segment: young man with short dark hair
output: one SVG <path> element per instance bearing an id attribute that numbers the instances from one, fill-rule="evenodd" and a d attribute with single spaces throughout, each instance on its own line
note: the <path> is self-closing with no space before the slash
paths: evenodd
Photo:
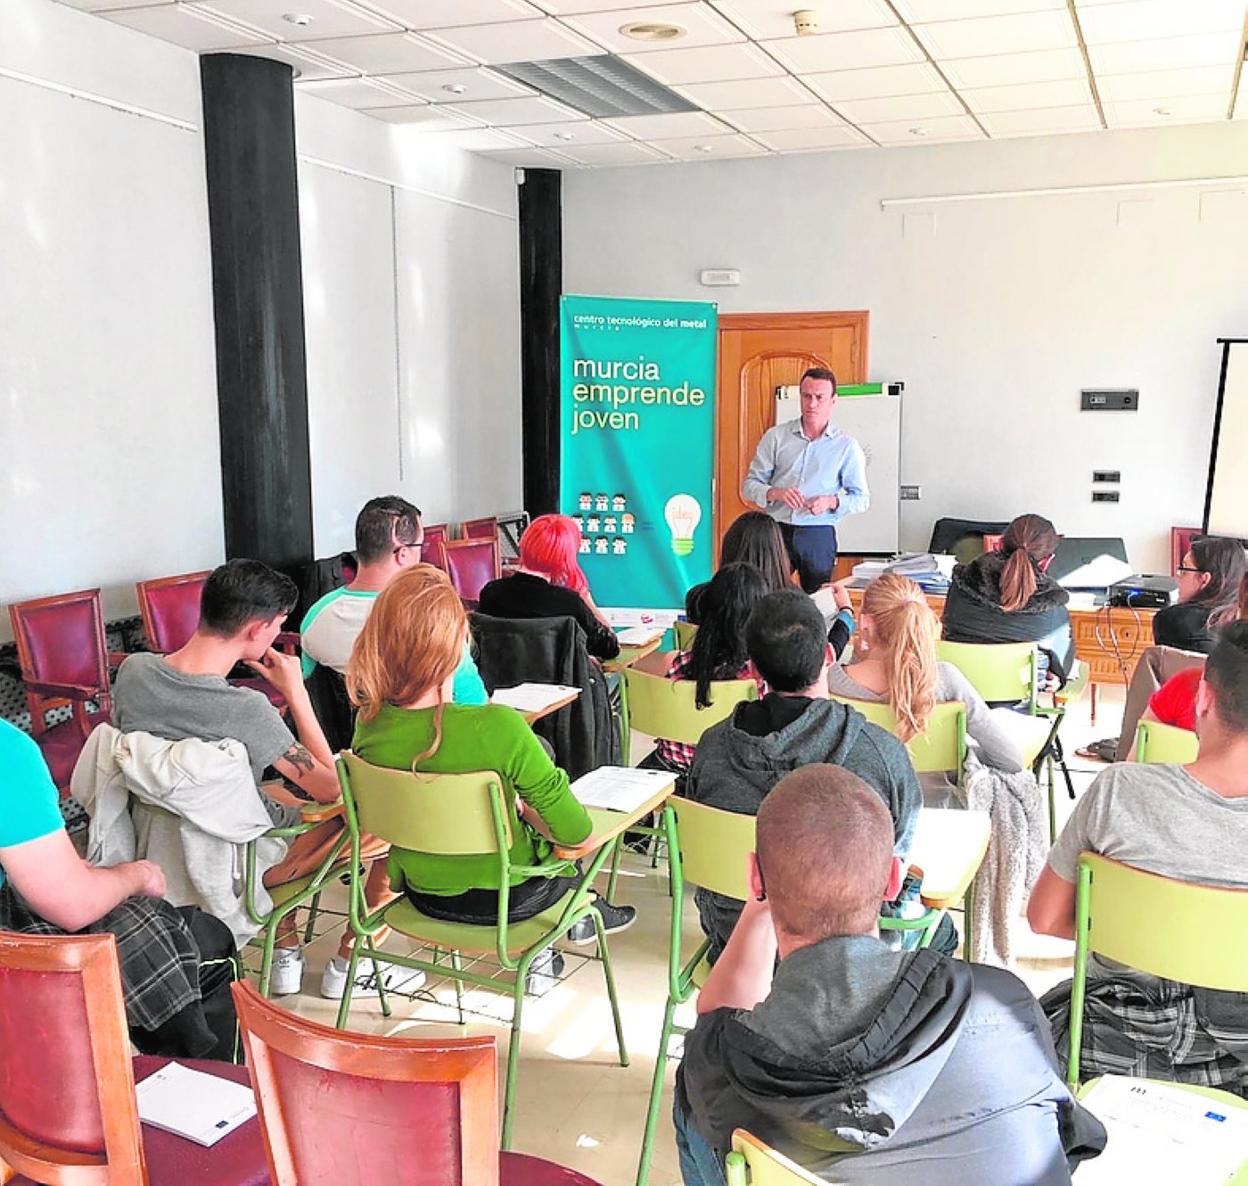
<path id="1" fill-rule="evenodd" d="M 1035 931 L 1070 938 L 1074 936 L 1078 860 L 1082 851 L 1094 852 L 1152 873 L 1178 880 L 1248 889 L 1248 651 L 1248 621 L 1223 627 L 1206 663 L 1196 698 L 1196 723 L 1201 745 L 1197 759 L 1186 766 L 1116 763 L 1102 772 L 1080 799 L 1051 852 L 1029 901 L 1028 920 Z M 1135 1074 L 1225 1088 L 1248 1095 L 1248 994 L 1205 990 L 1136 972 L 1091 957 L 1081 1053 L 1081 1075 L 1086 1078 L 1105 1073 Z M 1042 1001 L 1063 1059 L 1068 1048 L 1069 982 L 1048 992 Z M 1227 935 L 1226 942 L 1240 942 L 1242 937 Z"/>
<path id="2" fill-rule="evenodd" d="M 893 823 L 876 792 L 843 768 L 813 764 L 784 777 L 758 811 L 756 847 L 748 872 L 752 896 L 698 997 L 698 1022 L 687 1038 L 677 1081 L 674 1117 L 684 1186 L 722 1186 L 733 1130 L 742 1128 L 818 1177 L 850 1186 L 1069 1186 L 1073 1163 L 1104 1148 L 1105 1130 L 1072 1097 L 1061 1081 L 1039 1003 L 1009 971 L 960 962 L 931 950 L 900 952 L 881 944 L 877 928 L 880 902 L 896 893 L 904 868 L 894 852 Z"/>
<path id="3" fill-rule="evenodd" d="M 198 630 L 182 648 L 168 655 L 142 654 L 131 655 L 119 669 L 114 691 L 114 723 L 123 733 L 144 732 L 169 740 L 192 738 L 213 742 L 229 738 L 244 744 L 257 786 L 270 766 L 317 802 L 336 802 L 340 796 L 333 756 L 311 706 L 296 657 L 276 651 L 272 645 L 297 597 L 295 582 L 258 561 L 237 558 L 215 569 L 204 586 Z M 343 820 L 331 819 L 292 841 L 284 859 L 265 874 L 265 885 L 275 885 L 312 873 L 333 845 L 343 844 Z M 304 964 L 291 916 L 274 959 L 272 984 L 275 995 L 300 991 Z M 225 677 L 241 661 L 264 678 L 285 698 L 294 733 L 263 692 L 230 684 Z M 321 992 L 340 997 L 352 941 L 348 930 L 339 949 L 343 975 L 334 975 L 334 961 L 328 965 Z M 383 861 L 375 862 L 369 884 L 371 902 L 388 892 Z M 277 823 L 293 822 L 296 814 L 289 808 L 273 812 Z"/>
<path id="4" fill-rule="evenodd" d="M 813 763 L 834 763 L 860 775 L 883 801 L 893 821 L 895 854 L 904 861 L 908 854 L 921 802 L 921 787 L 902 743 L 849 707 L 829 698 L 827 676 L 832 657 L 822 615 L 809 596 L 794 588 L 769 594 L 758 603 L 746 625 L 747 654 L 770 690 L 761 700 L 739 704 L 729 719 L 708 729 L 697 746 L 686 789 L 687 797 L 729 811 L 755 815 L 774 785 L 788 772 Z M 700 889 L 696 896 L 704 930 L 712 938 L 711 959 L 721 952 L 740 911 L 740 903 Z"/>

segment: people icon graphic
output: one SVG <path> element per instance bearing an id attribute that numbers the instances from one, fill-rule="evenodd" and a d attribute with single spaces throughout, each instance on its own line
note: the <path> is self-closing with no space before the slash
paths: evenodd
<path id="1" fill-rule="evenodd" d="M 591 533 L 597 533 L 600 529 L 600 517 L 596 514 L 588 516 L 587 523 L 587 530 Z"/>
<path id="2" fill-rule="evenodd" d="M 626 555 L 628 546 L 627 541 L 621 537 L 616 537 L 612 542 L 612 552 L 616 555 Z"/>
<path id="3" fill-rule="evenodd" d="M 591 542 L 589 538 L 583 536 L 580 541 L 578 549 L 578 554 L 589 554 L 591 551 Z"/>
<path id="4" fill-rule="evenodd" d="M 614 516 L 607 516 L 603 521 L 603 529 L 606 533 L 613 534 L 617 531 L 617 518 Z"/>
<path id="5" fill-rule="evenodd" d="M 621 512 L 625 510 L 627 503 L 625 494 L 617 493 L 612 500 L 612 509 L 617 512 Z"/>
<path id="6" fill-rule="evenodd" d="M 605 511 L 609 509 L 609 496 L 605 494 L 597 494 L 595 497 L 595 509 L 599 511 Z"/>
<path id="7" fill-rule="evenodd" d="M 586 492 L 579 494 L 578 502 L 579 510 L 586 511 L 593 509 L 593 495 Z"/>
<path id="8" fill-rule="evenodd" d="M 630 534 L 634 532 L 635 528 L 635 517 L 632 513 L 626 512 L 621 515 L 621 529 L 623 533 Z"/>
<path id="9" fill-rule="evenodd" d="M 594 540 L 594 550 L 596 554 L 608 554 L 608 540 L 604 537 L 599 536 Z"/>

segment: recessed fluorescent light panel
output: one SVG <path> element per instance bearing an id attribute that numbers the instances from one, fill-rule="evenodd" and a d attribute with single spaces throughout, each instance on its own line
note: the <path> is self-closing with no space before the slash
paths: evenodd
<path id="1" fill-rule="evenodd" d="M 613 54 L 596 56 L 491 65 L 491 70 L 505 75 L 586 115 L 597 118 L 657 114 L 699 110 L 697 106 Z"/>

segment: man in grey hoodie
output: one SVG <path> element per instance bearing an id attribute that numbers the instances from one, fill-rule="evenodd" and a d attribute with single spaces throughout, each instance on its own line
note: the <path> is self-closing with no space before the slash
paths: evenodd
<path id="1" fill-rule="evenodd" d="M 832 766 L 810 766 L 781 779 L 758 812 L 757 853 L 750 858 L 749 881 L 753 896 L 698 997 L 698 1023 L 687 1037 L 678 1076 L 674 1117 L 684 1186 L 721 1186 L 733 1131 L 741 1127 L 820 1178 L 856 1186 L 1068 1186 L 1073 1165 L 1105 1147 L 1104 1127 L 1075 1101 L 1061 1079 L 1044 1015 L 1028 989 L 1008 971 L 956 961 L 932 951 L 890 951 L 878 939 L 879 902 L 897 891 L 903 867 L 894 854 L 889 817 L 876 794 L 854 775 Z"/>
<path id="2" fill-rule="evenodd" d="M 727 811 L 755 815 L 773 786 L 789 772 L 814 763 L 830 763 L 855 773 L 879 794 L 893 821 L 894 853 L 905 864 L 922 801 L 919 782 L 902 743 L 845 704 L 828 699 L 828 668 L 834 661 L 821 614 L 810 597 L 795 588 L 769 594 L 757 604 L 746 625 L 747 654 L 770 690 L 761 700 L 738 705 L 731 718 L 707 730 L 698 744 L 686 786 L 687 797 Z M 703 929 L 711 939 L 710 958 L 713 963 L 722 951 L 741 910 L 741 902 L 698 889 L 696 897 Z"/>

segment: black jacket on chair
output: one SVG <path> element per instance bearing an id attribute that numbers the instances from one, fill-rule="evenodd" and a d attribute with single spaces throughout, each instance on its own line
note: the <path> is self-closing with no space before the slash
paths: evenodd
<path id="1" fill-rule="evenodd" d="M 477 666 L 488 692 L 526 682 L 554 683 L 583 688 L 580 699 L 533 724 L 534 731 L 553 746 L 556 761 L 573 780 L 600 766 L 619 762 L 619 745 L 604 671 L 587 653 L 585 631 L 570 617 L 523 619 L 504 619 L 476 613 L 470 615 Z"/>

